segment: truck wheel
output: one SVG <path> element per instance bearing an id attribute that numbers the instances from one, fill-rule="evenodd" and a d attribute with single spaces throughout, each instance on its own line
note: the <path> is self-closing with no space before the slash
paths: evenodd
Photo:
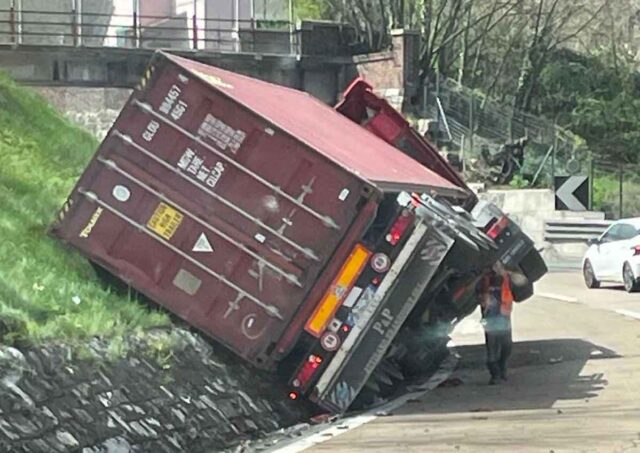
<path id="1" fill-rule="evenodd" d="M 512 284 L 511 288 L 513 296 L 515 302 L 521 302 L 526 300 L 533 296 L 534 292 L 533 284 L 527 280 L 527 283 L 523 285 L 518 285 Z"/>
<path id="2" fill-rule="evenodd" d="M 520 268 L 530 282 L 533 283 L 537 281 L 547 273 L 548 269 L 544 260 L 538 251 L 533 246 L 531 249 L 518 264 Z"/>
<path id="3" fill-rule="evenodd" d="M 585 283 L 587 287 L 592 289 L 600 287 L 600 282 L 596 278 L 592 265 L 589 260 L 586 260 L 583 267 L 583 275 Z"/>
<path id="4" fill-rule="evenodd" d="M 636 292 L 640 290 L 640 279 L 636 279 L 629 263 L 625 263 L 623 270 L 623 278 L 625 290 L 630 293 Z"/>

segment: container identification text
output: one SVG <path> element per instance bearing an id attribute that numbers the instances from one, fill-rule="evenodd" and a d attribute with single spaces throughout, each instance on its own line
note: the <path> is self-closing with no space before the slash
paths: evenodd
<path id="1" fill-rule="evenodd" d="M 163 100 L 159 110 L 166 115 L 170 115 L 174 121 L 178 121 L 182 116 L 185 112 L 187 108 L 187 103 L 179 99 L 182 89 L 176 85 L 173 85 Z"/>
<path id="2" fill-rule="evenodd" d="M 207 167 L 204 163 L 204 159 L 197 154 L 193 149 L 187 148 L 178 161 L 177 166 L 208 186 L 212 189 L 215 188 L 225 170 L 224 164 L 220 161 L 216 162 L 213 167 Z"/>

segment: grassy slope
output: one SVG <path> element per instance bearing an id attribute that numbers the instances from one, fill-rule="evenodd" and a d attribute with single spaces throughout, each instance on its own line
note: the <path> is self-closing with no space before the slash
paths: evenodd
<path id="1" fill-rule="evenodd" d="M 97 146 L 97 142 L 91 135 L 60 117 L 42 98 L 25 88 L 19 87 L 0 73 L 0 343 L 26 342 L 38 342 L 49 339 L 80 340 L 91 336 L 122 337 L 124 332 L 168 323 L 167 317 L 104 289 L 85 260 L 76 253 L 64 248 L 46 234 L 46 230 Z"/>

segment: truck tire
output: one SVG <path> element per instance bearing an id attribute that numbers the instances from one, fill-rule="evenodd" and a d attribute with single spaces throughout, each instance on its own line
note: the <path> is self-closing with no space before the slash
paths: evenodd
<path id="1" fill-rule="evenodd" d="M 521 302 L 526 300 L 533 296 L 534 292 L 533 284 L 528 280 L 527 283 L 523 285 L 517 285 L 513 284 L 511 288 L 513 297 L 515 302 Z"/>
<path id="2" fill-rule="evenodd" d="M 546 274 L 548 270 L 546 263 L 538 251 L 533 246 L 531 249 L 518 264 L 520 268 L 530 282 L 533 283 L 539 280 L 542 276 Z"/>

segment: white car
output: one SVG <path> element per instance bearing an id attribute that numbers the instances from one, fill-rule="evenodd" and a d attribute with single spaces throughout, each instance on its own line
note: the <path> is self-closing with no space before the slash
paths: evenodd
<path id="1" fill-rule="evenodd" d="M 623 283 L 625 288 L 629 292 L 635 292 L 640 290 L 640 216 L 639 218 L 625 219 L 615 222 L 598 238 L 589 240 L 589 248 L 583 260 L 583 274 L 586 285 L 590 288 L 598 288 L 601 282 L 608 282 Z"/>

